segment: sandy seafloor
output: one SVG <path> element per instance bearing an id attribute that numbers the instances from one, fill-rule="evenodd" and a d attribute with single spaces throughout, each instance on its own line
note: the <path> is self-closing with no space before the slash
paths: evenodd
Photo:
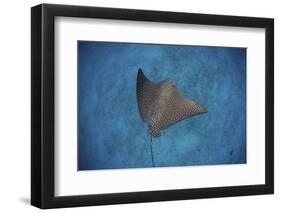
<path id="1" fill-rule="evenodd" d="M 136 80 L 138 69 L 141 68 L 147 77 L 153 81 L 160 81 L 169 78 L 175 80 L 177 88 L 184 94 L 199 103 L 207 109 L 208 113 L 203 114 L 186 119 L 161 132 L 161 138 L 153 138 L 153 153 L 156 167 L 164 167 L 227 164 L 239 164 L 246 163 L 246 48 L 207 47 L 164 45 L 153 45 L 78 41 L 78 170 L 112 169 L 131 168 L 143 168 L 152 166 L 150 150 L 150 137 L 148 133 L 147 124 L 142 121 L 139 115 L 136 94 Z"/>

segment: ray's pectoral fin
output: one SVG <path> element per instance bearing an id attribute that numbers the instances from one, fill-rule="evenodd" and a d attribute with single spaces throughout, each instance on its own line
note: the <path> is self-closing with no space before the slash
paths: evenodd
<path id="1" fill-rule="evenodd" d="M 137 77 L 137 101 L 140 115 L 142 120 L 148 123 L 155 112 L 154 108 L 158 104 L 156 100 L 159 96 L 159 94 L 160 86 L 146 78 L 141 69 L 139 69 Z"/>
<path id="2" fill-rule="evenodd" d="M 149 125 L 149 133 L 154 137 L 160 137 L 161 135 L 160 128 L 156 127 L 158 126 L 153 125 Z"/>
<path id="3" fill-rule="evenodd" d="M 206 112 L 206 110 L 200 105 L 194 101 L 187 97 L 183 95 L 174 87 L 170 87 L 165 90 L 165 92 L 159 100 L 161 106 L 160 110 L 158 114 L 158 126 L 160 126 L 160 129 L 165 129 L 184 119 L 200 114 Z"/>

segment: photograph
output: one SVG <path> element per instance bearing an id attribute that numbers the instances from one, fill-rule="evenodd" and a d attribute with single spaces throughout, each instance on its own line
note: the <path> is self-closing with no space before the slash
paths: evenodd
<path id="1" fill-rule="evenodd" d="M 77 44 L 78 70 L 78 83 L 78 171 L 88 170 L 164 167 L 236 164 L 247 164 L 246 145 L 246 66 L 247 48 L 159 44 L 88 41 L 79 40 Z"/>

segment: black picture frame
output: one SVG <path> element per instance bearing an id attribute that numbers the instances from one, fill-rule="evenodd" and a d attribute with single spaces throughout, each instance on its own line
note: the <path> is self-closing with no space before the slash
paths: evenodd
<path id="1" fill-rule="evenodd" d="M 270 194 L 274 193 L 274 19 L 266 18 L 215 15 L 141 10 L 119 9 L 96 7 L 74 6 L 46 4 L 42 4 L 31 8 L 31 124 L 31 204 L 42 209 L 51 208 L 70 207 L 113 204 L 148 202 L 204 198 L 215 198 L 220 197 Z M 266 33 L 265 66 L 266 103 L 265 154 L 265 184 L 259 185 L 231 186 L 207 188 L 154 191 L 102 194 L 63 196 L 57 197 L 54 195 L 55 183 L 54 159 L 55 127 L 55 115 L 54 54 L 54 21 L 56 16 L 109 19 L 154 22 L 191 24 L 264 28 Z"/>

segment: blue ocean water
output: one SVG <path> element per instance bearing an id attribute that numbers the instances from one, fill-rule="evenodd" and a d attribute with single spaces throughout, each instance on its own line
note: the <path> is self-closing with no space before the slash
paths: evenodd
<path id="1" fill-rule="evenodd" d="M 179 91 L 199 103 L 208 110 L 208 113 L 202 114 L 183 120 L 161 132 L 161 138 L 153 138 L 152 146 L 155 166 L 160 167 L 225 164 L 237 164 L 246 163 L 246 48 L 211 47 L 145 44 L 116 43 L 87 41 L 78 41 L 78 170 L 112 169 L 123 168 L 139 168 L 152 167 L 152 162 L 150 150 L 150 137 L 147 124 L 141 120 L 138 110 L 136 94 L 136 80 L 138 69 L 141 68 L 150 81 L 159 81 L 169 78 L 174 80 Z"/>

